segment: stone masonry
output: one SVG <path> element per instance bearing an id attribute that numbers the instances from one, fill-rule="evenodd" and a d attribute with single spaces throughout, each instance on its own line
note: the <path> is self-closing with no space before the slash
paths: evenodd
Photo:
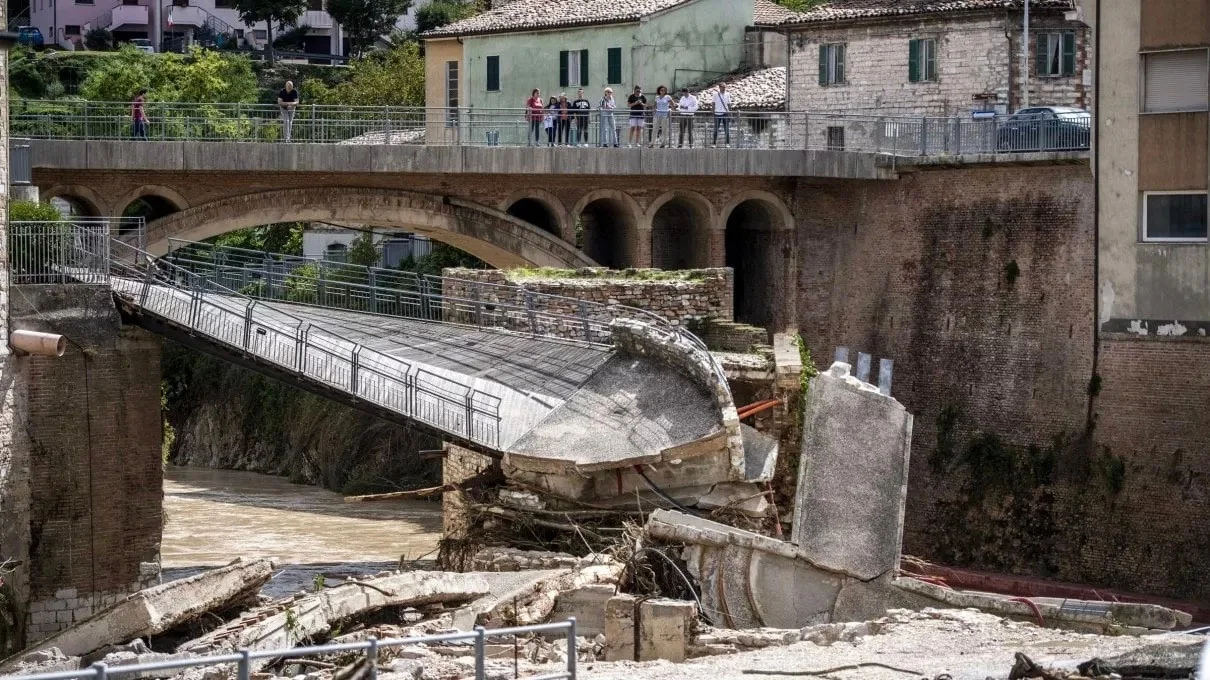
<path id="1" fill-rule="evenodd" d="M 848 114 L 861 113 L 883 116 L 967 116 L 972 108 L 980 108 L 982 102 L 974 97 L 988 95 L 987 102 L 1002 113 L 1017 109 L 1022 103 L 1019 68 L 1020 61 L 1021 15 L 1000 12 L 896 17 L 888 21 L 813 23 L 791 35 L 789 109 L 825 113 Z M 1073 76 L 1039 77 L 1033 75 L 1035 42 L 1031 34 L 1031 105 L 1089 106 L 1091 89 L 1082 76 L 1088 63 L 1088 30 L 1081 22 L 1066 22 L 1062 14 L 1036 12 L 1031 18 L 1031 31 L 1072 30 L 1076 32 L 1076 72 Z M 937 42 L 937 79 L 933 82 L 909 82 L 909 40 L 936 38 Z M 832 43 L 846 43 L 845 83 L 821 86 L 819 82 L 819 45 Z"/>
<path id="2" fill-rule="evenodd" d="M 33 642 L 86 618 L 129 593 L 159 581 L 159 545 L 162 523 L 162 483 L 159 339 L 139 329 L 121 326 L 108 287 L 79 285 L 16 286 L 10 315 L 14 328 L 61 333 L 69 339 L 67 353 L 61 358 L 29 356 L 17 360 L 17 380 L 23 385 L 24 427 L 30 449 L 28 487 L 33 502 L 28 512 L 30 587 L 26 642 Z"/>

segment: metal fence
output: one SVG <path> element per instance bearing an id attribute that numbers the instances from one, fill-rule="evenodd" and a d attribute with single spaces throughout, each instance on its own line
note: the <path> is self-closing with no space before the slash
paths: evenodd
<path id="1" fill-rule="evenodd" d="M 1017 115 L 986 117 L 916 117 L 768 111 L 741 111 L 719 117 L 708 111 L 692 116 L 670 115 L 666 132 L 650 112 L 643 116 L 639 144 L 646 146 L 728 146 L 737 148 L 856 151 L 901 156 L 921 156 L 1083 150 L 1090 146 L 1090 119 L 1085 113 L 1047 118 L 1042 115 Z M 572 113 L 548 131 L 541 116 L 535 120 L 525 109 L 490 109 L 466 107 L 379 107 L 303 104 L 290 116 L 290 142 L 379 145 L 498 146 L 628 146 L 631 142 L 630 111 Z M 11 133 L 14 137 L 57 139 L 132 139 L 264 142 L 286 141 L 286 121 L 280 108 L 272 104 L 207 103 L 146 103 L 147 124 L 135 130 L 129 103 L 113 102 L 15 100 L 9 104 Z"/>
<path id="2" fill-rule="evenodd" d="M 379 655 L 385 650 L 423 644 L 456 643 L 472 642 L 474 646 L 474 680 L 486 680 L 487 639 L 513 638 L 523 635 L 564 633 L 567 644 L 567 656 L 565 670 L 530 677 L 526 680 L 575 680 L 577 676 L 577 648 L 576 623 L 574 617 L 562 622 L 489 630 L 477 625 L 473 631 L 408 638 L 370 639 L 360 642 L 269 650 L 241 650 L 228 654 L 175 659 L 151 663 L 111 666 L 98 662 L 84 669 L 39 674 L 10 676 L 8 680 L 105 680 L 122 676 L 157 677 L 156 673 L 202 667 L 234 667 L 237 680 L 251 680 L 254 660 L 280 660 L 350 652 L 365 653 L 369 666 L 369 680 L 376 678 Z M 177 673 L 162 673 L 163 678 Z"/>
<path id="3" fill-rule="evenodd" d="M 61 284 L 70 283 L 107 284 L 111 239 L 123 235 L 143 233 L 143 218 L 86 218 L 76 217 L 59 221 L 11 221 L 8 225 L 9 280 L 11 284 Z"/>
<path id="4" fill-rule="evenodd" d="M 500 398 L 475 389 L 469 377 L 441 375 L 367 347 L 257 300 L 220 285 L 207 276 L 154 257 L 121 241 L 113 240 L 111 263 L 111 285 L 150 313 L 265 362 L 470 441 L 492 448 L 499 447 Z"/>

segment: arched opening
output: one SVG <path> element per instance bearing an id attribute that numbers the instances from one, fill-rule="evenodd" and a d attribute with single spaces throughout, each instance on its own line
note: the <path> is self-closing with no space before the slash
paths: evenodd
<path id="1" fill-rule="evenodd" d="M 725 236 L 725 265 L 734 269 L 734 309 L 736 321 L 768 328 L 774 324 L 777 317 L 779 303 L 783 304 L 790 291 L 785 289 L 785 259 L 783 252 L 787 232 L 784 218 L 777 208 L 764 200 L 749 199 L 735 206 L 727 217 Z"/>
<path id="2" fill-rule="evenodd" d="M 348 246 L 342 242 L 329 243 L 324 250 L 323 259 L 334 262 L 346 262 L 348 255 Z"/>
<path id="3" fill-rule="evenodd" d="M 168 199 L 154 194 L 149 194 L 134 199 L 124 208 L 121 217 L 141 217 L 148 223 L 178 212 L 178 207 Z M 123 223 L 119 233 L 125 233 L 135 228 Z"/>
<path id="4" fill-rule="evenodd" d="M 510 215 L 534 225 L 547 232 L 556 236 L 561 237 L 558 221 L 554 211 L 543 202 L 533 198 L 523 198 L 511 204 L 506 212 Z"/>
<path id="5" fill-rule="evenodd" d="M 69 194 L 52 196 L 48 202 L 66 217 L 100 217 L 100 211 L 92 202 L 85 198 Z"/>
<path id="6" fill-rule="evenodd" d="M 634 215 L 620 199 L 605 197 L 590 202 L 580 211 L 577 226 L 577 245 L 589 257 L 602 266 L 614 269 L 623 269 L 634 265 L 634 245 L 637 234 L 637 228 Z"/>
<path id="7" fill-rule="evenodd" d="M 660 206 L 652 218 L 651 230 L 652 266 L 659 269 L 671 270 L 710 267 L 710 214 L 704 206 L 683 197 L 675 197 Z"/>

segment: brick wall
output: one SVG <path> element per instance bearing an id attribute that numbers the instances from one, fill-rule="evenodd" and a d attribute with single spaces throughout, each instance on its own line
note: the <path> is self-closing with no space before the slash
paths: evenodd
<path id="1" fill-rule="evenodd" d="M 12 321 L 15 327 L 61 333 L 70 339 L 65 357 L 22 357 L 18 363 L 25 396 L 25 426 L 30 448 L 30 600 L 27 637 L 33 641 L 68 626 L 130 592 L 158 580 L 158 556 L 162 522 L 162 483 L 159 339 L 134 327 L 122 327 L 107 288 L 88 286 L 22 286 L 13 300 Z"/>
<path id="2" fill-rule="evenodd" d="M 964 115 L 981 104 L 972 97 L 985 93 L 994 96 L 989 102 L 1008 112 L 1020 106 L 1020 15 L 980 14 L 898 18 L 893 21 L 813 26 L 791 37 L 790 109 L 834 113 L 875 113 L 879 115 L 935 116 Z M 1037 105 L 1085 106 L 1089 103 L 1082 75 L 1087 63 L 1087 29 L 1077 22 L 1065 22 L 1061 14 L 1036 12 L 1031 18 L 1031 31 L 1062 28 L 1077 31 L 1076 75 L 1065 77 L 1031 78 L 1031 103 Z M 909 83 L 909 40 L 930 38 L 937 39 L 937 79 L 933 82 Z M 823 86 L 819 84 L 819 44 L 846 43 L 845 84 Z M 1030 70 L 1034 63 L 1031 50 Z"/>
<path id="3" fill-rule="evenodd" d="M 1106 339 L 1100 359 L 1101 393 L 1095 401 L 1095 429 L 1087 427 L 1094 362 L 1094 238 L 1089 170 L 1081 166 L 944 169 L 910 174 L 894 184 L 868 183 L 858 192 L 825 183 L 805 184 L 800 191 L 798 311 L 801 331 L 821 367 L 839 344 L 896 360 L 893 393 L 915 416 L 904 550 L 949 564 L 1188 598 L 1210 598 L 1207 482 L 1210 477 L 1210 424 L 1203 414 L 1210 380 L 1210 343 Z"/>
<path id="4" fill-rule="evenodd" d="M 457 484 L 495 468 L 499 469 L 499 461 L 471 450 L 447 442 L 444 447 L 445 454 L 443 458 L 442 485 Z M 463 491 L 452 491 L 443 493 L 442 500 L 443 524 L 443 537 L 457 539 L 465 538 L 465 532 L 468 527 L 469 520 L 467 506 L 469 501 Z"/>

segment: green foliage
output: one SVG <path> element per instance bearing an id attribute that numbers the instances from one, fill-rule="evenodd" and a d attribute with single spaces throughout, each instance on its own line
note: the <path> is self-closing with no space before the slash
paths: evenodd
<path id="1" fill-rule="evenodd" d="M 28 201 L 14 201 L 9 206 L 10 214 L 9 237 L 10 247 L 9 260 L 12 265 L 12 278 L 15 283 L 34 283 L 45 282 L 42 277 L 59 273 L 58 268 L 69 261 L 73 244 L 71 224 L 63 221 L 58 211 L 48 204 L 41 204 Z"/>
<path id="2" fill-rule="evenodd" d="M 452 246 L 438 242 L 434 242 L 430 253 L 415 260 L 409 258 L 400 263 L 399 269 L 422 275 L 440 276 L 445 268 L 461 268 L 484 269 L 487 265 L 476 257 Z"/>
<path id="3" fill-rule="evenodd" d="M 140 88 L 148 89 L 148 99 L 152 101 L 174 102 L 233 103 L 255 101 L 256 83 L 249 60 L 245 56 L 227 54 L 195 47 L 186 55 L 168 54 L 147 54 L 129 46 L 124 46 L 118 54 L 102 61 L 90 72 L 80 89 L 83 97 L 91 101 L 128 102 Z"/>
<path id="4" fill-rule="evenodd" d="M 362 232 L 351 242 L 347 256 L 347 263 L 364 267 L 375 267 L 379 265 L 380 255 L 378 249 L 374 243 L 373 236 L 370 232 Z"/>
<path id="5" fill-rule="evenodd" d="M 62 220 L 62 215 L 52 206 L 48 203 L 40 203 L 24 200 L 16 200 L 9 203 L 9 221 L 47 221 L 56 222 Z"/>
<path id="6" fill-rule="evenodd" d="M 773 1 L 789 9 L 802 12 L 814 8 L 827 0 L 775 0 Z"/>
<path id="7" fill-rule="evenodd" d="M 321 592 L 326 586 L 326 579 L 325 575 L 321 573 L 316 573 L 313 578 L 313 592 Z"/>
<path id="8" fill-rule="evenodd" d="M 317 298 L 317 288 L 320 279 L 318 267 L 312 263 L 293 270 L 285 279 L 286 295 L 285 299 L 290 302 L 295 302 L 307 304 L 313 304 Z"/>
<path id="9" fill-rule="evenodd" d="M 84 46 L 89 50 L 96 51 L 108 51 L 113 49 L 114 43 L 112 32 L 104 28 L 97 27 L 89 30 L 83 37 Z"/>
<path id="10" fill-rule="evenodd" d="M 169 458 L 176 436 L 175 430 L 168 418 L 169 389 L 166 381 L 161 381 L 161 406 L 162 434 L 161 449 L 162 465 L 167 466 Z"/>
<path id="11" fill-rule="evenodd" d="M 435 1 L 417 10 L 415 17 L 417 29 L 417 33 L 422 34 L 427 31 L 473 16 L 477 13 L 476 7 L 470 3 L 466 3 L 455 0 L 435 0 Z"/>
<path id="12" fill-rule="evenodd" d="M 305 224 L 299 222 L 280 223 L 234 231 L 209 239 L 208 242 L 221 246 L 249 249 L 291 255 L 302 255 L 302 236 Z"/>
<path id="13" fill-rule="evenodd" d="M 379 37 L 390 33 L 398 17 L 406 12 L 412 0 L 328 0 L 327 11 L 342 27 L 349 39 L 353 54 L 358 57 L 363 56 Z"/>
<path id="14" fill-rule="evenodd" d="M 423 106 L 425 94 L 425 65 L 416 43 L 406 43 L 401 47 L 373 53 L 352 63 L 347 80 L 331 88 L 319 83 L 310 83 L 304 94 L 308 94 L 320 103 L 353 106 Z"/>
<path id="15" fill-rule="evenodd" d="M 250 25 L 263 21 L 268 23 L 269 39 L 266 51 L 266 59 L 269 64 L 273 64 L 275 60 L 273 53 L 273 30 L 275 26 L 293 25 L 306 9 L 306 0 L 234 0 L 233 5 L 243 23 Z"/>

